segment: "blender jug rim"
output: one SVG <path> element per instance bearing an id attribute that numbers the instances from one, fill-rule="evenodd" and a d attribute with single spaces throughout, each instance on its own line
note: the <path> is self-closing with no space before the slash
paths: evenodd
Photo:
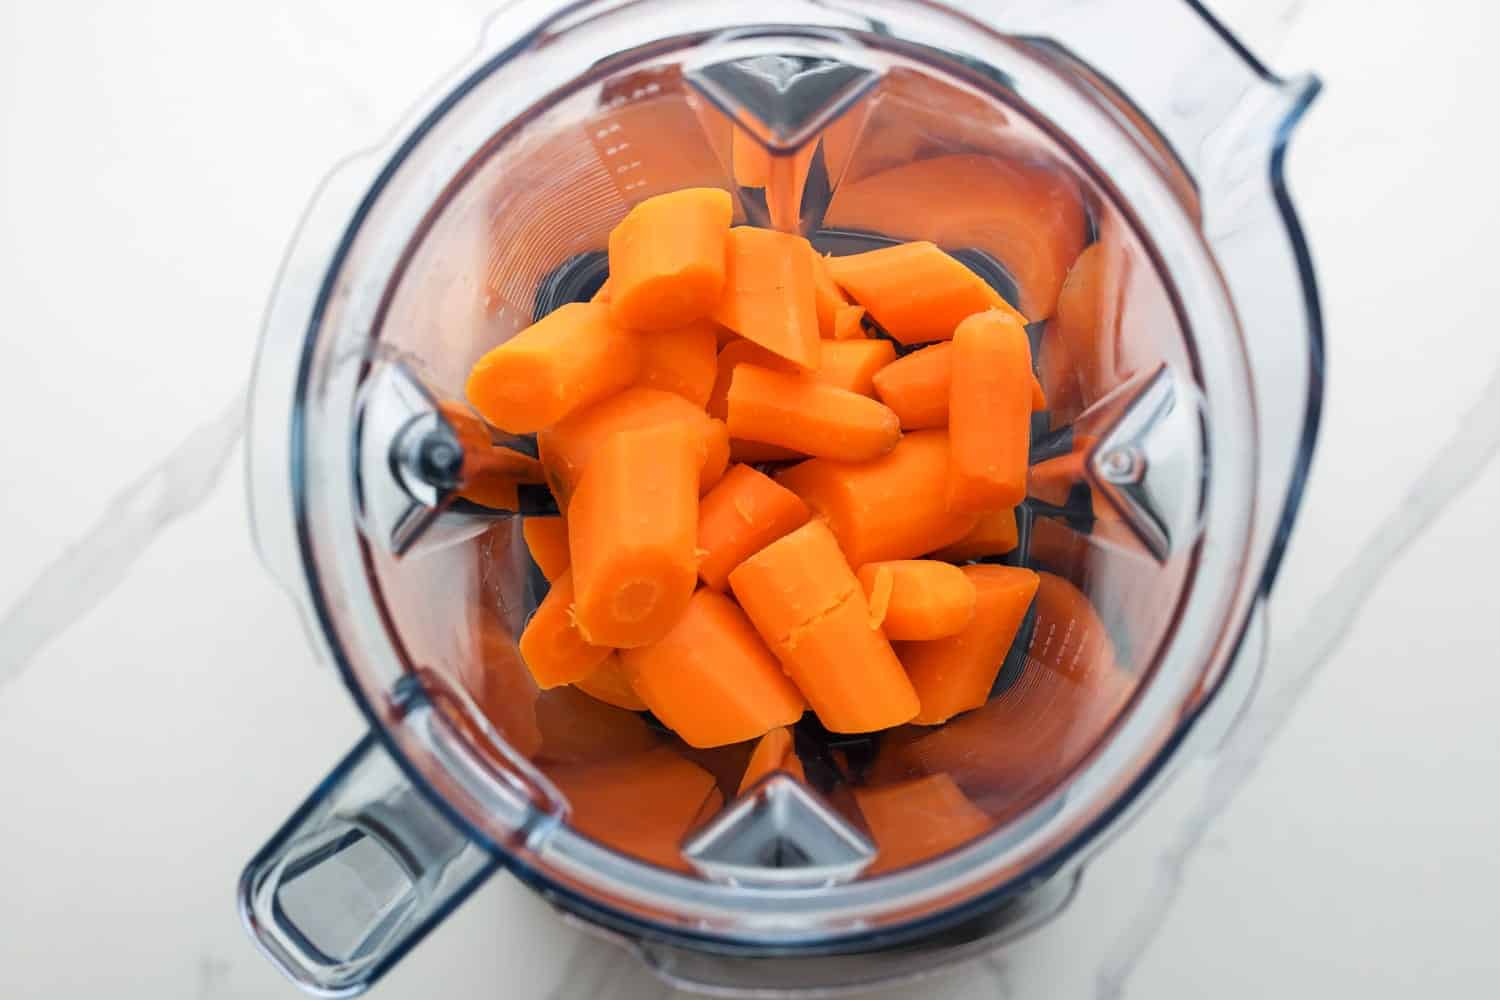
<path id="1" fill-rule="evenodd" d="M 588 893 L 570 888 L 521 851 L 506 849 L 453 806 L 411 759 L 375 706 L 352 666 L 319 579 L 324 573 L 311 541 L 308 511 L 306 394 L 312 370 L 314 349 L 335 285 L 373 209 L 395 175 L 444 117 L 479 85 L 507 63 L 532 34 L 526 34 L 511 47 L 484 61 L 446 94 L 394 148 L 353 212 L 328 264 L 305 329 L 304 347 L 298 368 L 290 437 L 291 452 L 292 496 L 296 512 L 296 539 L 301 558 L 306 595 L 319 633 L 350 690 L 378 738 L 404 772 L 451 819 L 487 845 L 519 875 L 551 894 L 573 897 L 578 906 L 599 914 L 606 922 L 623 924 L 637 930 L 657 928 L 649 918 L 630 915 L 590 897 Z M 938 914 L 909 921 L 901 926 L 918 931 L 929 928 L 934 922 L 947 923 L 958 920 L 1024 881 L 1066 864 L 1081 846 L 1088 844 L 1140 795 L 1170 758 L 1210 699 L 1205 699 L 1172 724 L 1166 736 L 1155 741 L 1155 749 L 1145 754 L 1126 786 L 1109 793 L 1111 797 L 1063 842 L 1052 845 L 1041 858 L 1028 861 L 1016 871 L 959 903 L 942 908 Z M 573 874 L 599 875 L 590 864 L 624 862 L 623 874 L 632 877 L 629 885 L 617 881 L 615 888 L 638 888 L 641 882 L 716 890 L 686 878 L 623 859 L 569 830 L 558 830 L 559 843 L 570 837 L 579 838 L 581 850 L 570 858 Z M 909 882 L 932 867 L 943 871 L 937 886 L 929 886 L 928 897 L 956 892 L 952 879 L 966 872 L 974 882 L 970 863 L 978 848 L 999 837 L 994 833 L 984 841 L 961 848 L 951 854 L 908 871 L 898 872 L 863 884 L 862 896 L 902 881 Z M 1222 661 L 1231 655 L 1249 615 L 1251 592 L 1235 598 L 1233 585 L 1222 597 L 1218 626 L 1212 639 L 1205 639 L 1202 673 L 1210 660 Z M 1305 258 L 1305 248 L 1280 179 L 1281 149 L 1296 116 L 1290 116 L 1283 133 L 1273 147 L 1272 171 L 1287 227 L 1299 254 Z M 1101 743 L 1112 742 L 1132 717 L 1139 724 L 1138 705 L 1155 684 L 1158 664 L 1117 725 Z M 674 928 L 673 935 L 730 944 L 743 938 Z M 1217 570 L 1227 581 L 1243 570 L 1233 553 L 1221 553 Z M 1321 331 L 1315 310 L 1316 298 L 1309 264 L 1304 274 L 1315 334 Z M 787 948 L 805 948 L 827 943 L 831 937 L 824 928 L 815 942 L 784 942 Z M 1300 478 L 1288 495 L 1284 523 L 1294 513 L 1300 489 Z M 1270 560 L 1253 590 L 1258 593 L 1269 581 L 1275 559 Z M 1122 196 L 1118 206 L 1140 231 L 1140 222 Z M 869 931 L 834 936 L 839 944 L 849 945 Z M 1307 449 L 1316 430 L 1316 404 L 1305 437 Z M 1099 762 L 1100 746 L 1078 770 L 1094 768 Z M 1198 572 L 1183 599 L 1185 606 L 1198 583 Z M 1156 252 L 1155 239 L 1146 236 L 1146 245 Z M 1248 510 L 1243 510 L 1240 522 L 1248 524 Z M 1062 795 L 1068 789 L 1059 787 L 1052 795 Z M 1157 701 L 1166 701 L 1159 686 Z M 1010 44 L 1008 40 L 994 39 L 996 44 Z M 1228 291 L 1219 289 L 1227 304 Z M 861 888 L 847 885 L 838 891 Z M 952 75 L 954 67 L 943 67 Z M 552 91 L 549 100 L 560 96 Z"/>

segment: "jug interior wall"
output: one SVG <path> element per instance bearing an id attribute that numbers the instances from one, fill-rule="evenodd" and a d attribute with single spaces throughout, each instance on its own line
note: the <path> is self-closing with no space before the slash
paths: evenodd
<path id="1" fill-rule="evenodd" d="M 726 108 L 693 82 L 703 51 L 661 55 L 560 96 L 504 131 L 444 190 L 388 293 L 366 369 L 399 362 L 411 368 L 437 399 L 459 401 L 473 361 L 529 325 L 558 272 L 603 252 L 610 229 L 644 198 L 685 187 L 722 187 L 735 197 L 737 221 L 801 232 L 835 254 L 891 241 L 928 240 L 980 267 L 1026 316 L 1048 408 L 1035 436 L 1057 452 L 1033 465 L 1022 545 L 1002 560 L 1039 570 L 1043 582 L 1007 685 L 985 706 L 939 727 L 908 726 L 869 737 L 837 737 L 808 720 L 796 737 L 809 788 L 876 847 L 863 879 L 926 861 L 1014 822 L 1088 757 L 1150 674 L 1193 571 L 1206 465 L 1195 426 L 1206 418 L 1190 338 L 1154 254 L 1105 185 L 1035 118 L 1036 110 L 1007 104 L 1003 91 L 949 76 L 919 60 L 870 46 L 856 52 L 870 84 L 840 113 L 799 144 L 783 147 L 754 128 L 752 108 Z M 684 841 L 735 801 L 751 744 L 695 751 L 643 713 L 607 704 L 571 686 L 539 691 L 515 643 L 547 585 L 527 551 L 519 515 L 483 519 L 459 541 L 397 555 L 375 538 L 365 549 L 386 622 L 408 665 L 447 689 L 448 704 L 466 703 L 570 800 L 572 827 L 612 849 L 685 874 L 700 874 L 683 852 Z M 1164 385 L 1179 435 L 1154 442 L 1187 472 L 1147 499 L 1098 490 L 1090 462 L 1094 447 Z M 939 814 L 906 820 L 907 804 L 930 803 Z M 1142 540 L 1142 518 L 1167 539 Z"/>

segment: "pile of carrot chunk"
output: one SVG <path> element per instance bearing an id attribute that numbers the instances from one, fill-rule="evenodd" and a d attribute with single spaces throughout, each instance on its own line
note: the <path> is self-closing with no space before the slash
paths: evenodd
<path id="1" fill-rule="evenodd" d="M 610 234 L 608 281 L 591 302 L 563 305 L 477 361 L 467 381 L 467 398 L 488 423 L 513 434 L 537 433 L 539 471 L 559 504 L 560 516 L 526 518 L 524 540 L 551 587 L 520 636 L 520 651 L 539 688 L 572 685 L 598 701 L 652 715 L 694 748 L 758 740 L 743 785 L 770 771 L 800 768 L 787 730 L 809 710 L 832 733 L 869 733 L 907 724 L 935 725 L 984 704 L 1038 590 L 1039 576 L 1027 568 L 993 564 L 956 565 L 1006 553 L 1017 545 L 1016 508 L 1026 496 L 1031 412 L 1044 406 L 1022 315 L 968 268 L 931 243 L 915 242 L 837 258 L 823 257 L 802 236 L 732 224 L 732 199 L 723 189 L 679 190 L 640 202 Z"/>

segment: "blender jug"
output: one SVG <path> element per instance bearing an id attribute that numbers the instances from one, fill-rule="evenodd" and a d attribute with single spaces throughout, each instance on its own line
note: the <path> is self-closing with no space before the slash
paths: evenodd
<path id="1" fill-rule="evenodd" d="M 278 281 L 258 359 L 249 456 L 257 544 L 370 723 L 370 732 L 247 866 L 239 895 L 244 922 L 262 951 L 304 989 L 330 997 L 364 990 L 484 879 L 504 867 L 567 912 L 631 948 L 667 981 L 731 991 L 854 987 L 914 974 L 1000 944 L 1046 919 L 1069 899 L 1088 856 L 1183 756 L 1221 734 L 1255 682 L 1267 592 L 1293 519 L 1316 431 L 1321 379 L 1320 328 L 1310 263 L 1279 173 L 1285 141 L 1318 85 L 1271 76 L 1196 4 L 1177 0 L 1027 1 L 960 9 L 921 0 L 692 0 L 516 1 L 494 17 L 477 52 L 388 145 L 352 158 L 328 179 L 306 217 Z M 1033 417 L 1030 480 L 1008 553 L 956 555 L 1030 567 L 1042 581 L 986 705 L 944 723 L 863 735 L 831 734 L 806 715 L 781 768 L 741 789 L 751 745 L 694 750 L 619 693 L 536 688 L 516 641 L 549 586 L 522 539 L 526 520 L 557 515 L 556 491 L 535 471 L 536 440 L 490 428 L 462 398 L 472 362 L 560 304 L 589 299 L 607 278 L 607 233 L 641 199 L 686 187 L 721 187 L 733 196 L 736 222 L 797 232 L 831 255 L 926 239 L 957 257 L 1024 313 L 1048 407 Z"/>

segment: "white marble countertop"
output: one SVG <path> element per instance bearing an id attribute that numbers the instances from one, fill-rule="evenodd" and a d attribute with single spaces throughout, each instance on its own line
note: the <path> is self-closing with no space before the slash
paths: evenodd
<path id="1" fill-rule="evenodd" d="M 0 540 L 0 998 L 258 998 L 296 995 L 248 944 L 232 902 L 241 865 L 361 731 L 335 675 L 314 668 L 298 623 L 250 550 L 239 449 L 220 468 L 221 443 L 232 442 L 261 310 L 287 238 L 313 185 L 337 157 L 378 137 L 474 40 L 487 0 L 392 5 L 333 0 L 213 4 L 56 4 L 14 0 L 0 5 L 0 408 L 8 432 L 0 442 Z M 1485 470 L 1500 433 L 1500 347 L 1492 304 L 1500 292 L 1490 235 L 1500 224 L 1492 127 L 1500 84 L 1500 17 L 1486 0 L 1434 0 L 1415 18 L 1406 4 L 1341 0 L 1224 0 L 1217 9 L 1273 67 L 1319 72 L 1328 89 L 1292 145 L 1290 180 L 1317 260 L 1327 317 L 1330 379 L 1324 434 L 1305 511 L 1272 609 L 1276 641 L 1266 687 L 1225 755 L 1196 765 L 1089 870 L 1081 897 L 1058 922 L 1011 950 L 936 980 L 934 996 L 1045 997 L 1492 996 L 1500 979 L 1500 849 L 1500 671 L 1495 668 L 1500 599 L 1486 562 L 1499 556 L 1500 470 Z M 380 998 L 647 997 L 665 992 L 504 876 L 492 880 L 375 990 Z M 165 485 L 149 471 L 196 430 L 190 472 Z M 155 541 L 138 547 L 122 524 L 159 520 Z M 1321 644 L 1347 609 L 1358 613 L 1330 656 Z M 1453 462 L 1428 467 L 1454 434 Z M 1076 960 L 1083 940 L 1105 966 Z M 96 566 L 81 583 L 65 570 Z"/>

